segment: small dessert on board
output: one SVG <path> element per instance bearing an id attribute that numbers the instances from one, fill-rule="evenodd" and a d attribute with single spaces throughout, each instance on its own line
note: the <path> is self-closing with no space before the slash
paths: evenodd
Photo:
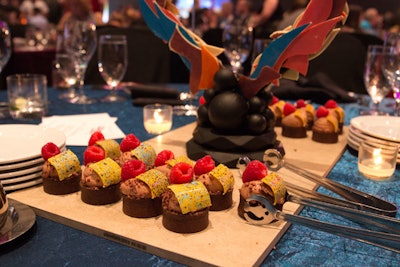
<path id="1" fill-rule="evenodd" d="M 56 195 L 62 195 L 80 191 L 79 181 L 80 182 L 82 172 L 80 162 L 77 156 L 69 149 L 65 151 L 61 152 L 59 148 L 53 143 L 49 142 L 42 147 L 41 154 L 45 161 L 43 165 L 42 174 L 43 184 L 43 188 L 46 193 Z"/>
<path id="2" fill-rule="evenodd" d="M 339 134 L 339 124 L 337 118 L 330 114 L 329 110 L 323 106 L 321 106 L 317 109 L 316 116 L 317 118 L 312 128 L 312 140 L 321 143 L 337 143 Z"/>

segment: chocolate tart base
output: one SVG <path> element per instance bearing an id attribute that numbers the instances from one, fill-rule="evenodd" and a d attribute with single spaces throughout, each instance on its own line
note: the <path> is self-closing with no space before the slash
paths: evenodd
<path id="1" fill-rule="evenodd" d="M 203 230 L 208 227 L 209 221 L 209 209 L 207 208 L 193 213 L 183 214 L 179 214 L 175 212 L 172 212 L 168 210 L 163 210 L 162 223 L 165 228 L 171 231 L 178 233 L 195 233 Z"/>
<path id="2" fill-rule="evenodd" d="M 229 209 L 233 204 L 232 194 L 233 190 L 229 191 L 224 195 L 220 194 L 210 194 L 211 201 L 212 205 L 210 208 L 210 211 L 219 211 Z"/>
<path id="3" fill-rule="evenodd" d="M 282 136 L 288 137 L 291 138 L 306 138 L 307 136 L 307 131 L 306 127 L 294 127 L 282 125 Z"/>
<path id="4" fill-rule="evenodd" d="M 113 185 L 112 185 L 106 188 L 94 188 L 85 186 L 80 183 L 81 193 L 81 200 L 84 202 L 88 204 L 95 205 L 103 205 L 115 203 L 121 199 L 120 187 L 120 183 Z"/>
<path id="5" fill-rule="evenodd" d="M 149 218 L 158 216 L 162 214 L 162 197 L 157 197 L 153 199 L 147 198 L 143 198 L 139 199 L 131 198 L 125 195 L 122 195 L 123 206 L 122 206 L 124 214 L 132 217 L 139 218 Z"/>
<path id="6" fill-rule="evenodd" d="M 337 143 L 338 141 L 338 133 L 330 133 L 313 131 L 312 134 L 312 140 L 321 143 Z"/>
<path id="7" fill-rule="evenodd" d="M 63 195 L 72 193 L 77 192 L 80 190 L 80 184 L 81 174 L 77 174 L 72 177 L 65 179 L 61 181 L 59 180 L 55 180 L 47 178 L 43 178 L 43 188 L 46 193 L 54 195 Z"/>

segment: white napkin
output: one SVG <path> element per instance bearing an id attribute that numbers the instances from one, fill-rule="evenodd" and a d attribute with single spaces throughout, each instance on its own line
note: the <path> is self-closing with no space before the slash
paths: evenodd
<path id="1" fill-rule="evenodd" d="M 89 140 L 92 133 L 96 131 L 101 131 L 106 139 L 117 139 L 125 137 L 125 135 L 115 122 L 117 121 L 117 117 L 110 117 L 108 113 L 95 113 L 93 114 L 75 115 L 57 116 L 43 117 L 41 125 L 50 128 L 54 128 L 63 132 L 66 136 L 66 145 L 75 146 L 87 146 Z"/>

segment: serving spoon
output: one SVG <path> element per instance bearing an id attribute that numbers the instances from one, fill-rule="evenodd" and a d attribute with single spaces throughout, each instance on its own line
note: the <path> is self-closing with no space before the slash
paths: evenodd
<path id="1" fill-rule="evenodd" d="M 295 223 L 318 230 L 356 240 L 362 242 L 380 247 L 389 250 L 400 253 L 400 234 L 398 234 L 398 228 L 390 232 L 383 232 L 358 228 L 325 222 L 297 215 L 288 214 L 278 210 L 265 198 L 259 195 L 251 195 L 246 201 L 244 208 L 245 211 L 244 216 L 247 221 L 251 224 L 262 225 L 268 224 L 276 220 L 283 220 L 288 222 Z M 330 208 L 331 204 L 325 203 L 327 207 L 323 208 L 322 206 L 318 207 L 327 211 L 332 211 Z M 386 217 L 386 220 L 397 221 L 396 219 L 385 216 L 371 214 L 375 216 Z M 371 221 L 365 220 L 362 224 L 368 225 Z M 374 223 L 373 223 L 372 227 L 378 226 Z M 355 211 L 362 213 L 368 213 L 361 211 Z M 338 208 L 335 206 L 334 210 Z M 255 201 L 258 204 L 254 204 Z"/>
<path id="2" fill-rule="evenodd" d="M 307 191 L 307 190 L 293 185 L 287 184 L 287 187 L 300 194 L 316 199 L 356 209 L 389 216 L 395 217 L 398 209 L 396 205 L 372 195 L 366 193 L 344 185 L 324 177 L 317 175 L 285 161 L 282 154 L 277 149 L 269 149 L 264 152 L 263 161 L 267 166 L 269 170 L 277 171 L 283 167 L 329 190 L 346 199 L 348 201 L 345 201 L 335 198 L 313 191 Z M 238 161 L 237 168 L 243 168 L 250 160 L 247 156 L 242 156 Z"/>

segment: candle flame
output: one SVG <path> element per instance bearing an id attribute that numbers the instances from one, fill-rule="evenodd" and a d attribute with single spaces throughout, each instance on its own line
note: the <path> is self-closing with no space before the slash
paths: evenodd
<path id="1" fill-rule="evenodd" d="M 375 166 L 376 165 L 381 165 L 383 161 L 382 158 L 381 153 L 381 149 L 374 149 L 373 154 L 373 158 Z"/>
<path id="2" fill-rule="evenodd" d="M 158 123 L 162 123 L 164 119 L 164 118 L 161 114 L 162 110 L 160 109 L 156 109 L 158 110 L 155 110 L 154 114 L 154 118 L 157 124 Z"/>

